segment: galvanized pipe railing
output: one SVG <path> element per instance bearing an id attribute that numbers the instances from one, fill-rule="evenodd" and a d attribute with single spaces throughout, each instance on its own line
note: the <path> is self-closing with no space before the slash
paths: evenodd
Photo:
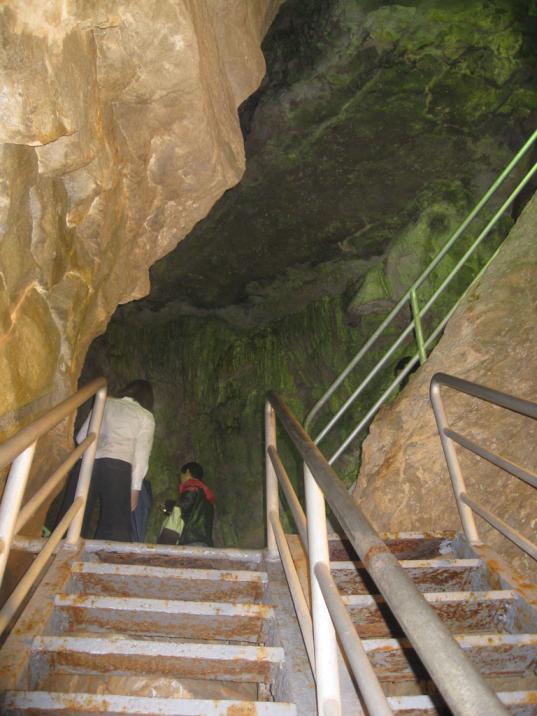
<path id="1" fill-rule="evenodd" d="M 82 458 L 81 469 L 74 502 L 6 603 L 0 613 L 0 631 L 7 624 L 22 602 L 66 530 L 68 529 L 67 542 L 75 544 L 79 538 L 96 449 L 96 441 L 100 428 L 106 396 L 106 381 L 102 378 L 93 381 L 75 394 L 45 413 L 0 446 L 0 469 L 11 464 L 0 505 L 0 584 L 3 578 L 13 539 L 61 482 L 78 459 Z M 21 510 L 21 505 L 30 472 L 38 439 L 50 431 L 94 395 L 95 399 L 88 434 L 84 442 L 77 446 Z"/>
<path id="2" fill-rule="evenodd" d="M 415 333 L 418 350 L 413 359 L 413 365 L 419 360 L 422 364 L 427 359 L 427 346 L 433 343 L 432 335 L 426 341 L 423 331 L 422 319 L 441 295 L 464 264 L 488 235 L 506 211 L 537 171 L 537 162 L 533 165 L 499 208 L 453 269 L 436 290 L 423 307 L 419 306 L 417 291 L 462 235 L 470 224 L 504 183 L 537 140 L 537 129 L 511 161 L 431 262 L 402 297 L 384 320 L 345 368 L 308 413 L 305 420 L 305 428 L 309 431 L 314 420 L 322 408 L 364 358 L 377 340 L 405 307 L 410 306 L 412 319 L 352 394 L 341 406 L 316 437 L 314 441 L 317 445 L 336 426 L 349 408 L 365 390 L 374 378 L 386 365 L 395 352 L 411 334 Z M 358 425 L 336 451 L 329 460 L 330 465 L 343 453 L 350 443 L 367 424 L 378 409 L 402 380 L 404 376 L 400 375 L 398 380 L 394 381 L 383 397 Z M 433 333 L 436 339 L 457 304 L 455 304 Z M 410 370 L 407 365 L 406 375 Z"/>
<path id="3" fill-rule="evenodd" d="M 457 444 L 537 489 L 537 476 L 529 471 L 500 456 L 449 428 L 448 422 L 441 394 L 441 385 L 528 417 L 537 420 L 537 404 L 475 383 L 442 373 L 437 373 L 432 378 L 430 388 L 430 397 L 458 508 L 465 535 L 471 544 L 481 544 L 473 513 L 475 512 L 508 539 L 537 561 L 537 545 L 531 541 L 499 517 L 468 496 L 458 457 L 455 448 Z"/>
<path id="4" fill-rule="evenodd" d="M 338 521 L 430 675 L 455 716 L 474 716 L 482 713 L 488 716 L 506 716 L 507 711 L 420 592 L 351 497 L 320 451 L 284 403 L 274 393 L 269 393 L 267 412 L 274 411 L 305 463 L 305 475 L 315 482 L 322 499 L 316 502 L 313 515 L 307 510 L 309 566 L 312 588 L 318 588 L 326 610 L 313 611 L 313 624 L 318 702 L 318 713 L 340 713 L 340 699 L 334 700 L 333 695 L 337 679 L 337 660 L 321 660 L 325 643 L 330 654 L 333 646 L 330 630 L 325 629 L 327 617 L 336 625 L 342 644 L 350 650 L 349 661 L 353 669 L 359 670 L 361 646 L 351 642 L 348 624 L 337 602 L 337 596 L 327 576 L 330 566 L 327 557 L 325 497 Z M 389 712 L 389 706 L 380 696 L 376 676 L 372 671 L 373 680 L 360 678 L 361 694 L 372 716 Z M 312 548 L 312 539 L 320 541 L 319 532 L 325 544 L 317 556 Z M 318 679 L 321 669 L 326 670 L 323 676 L 330 681 L 326 688 Z M 273 501 L 278 499 L 277 483 L 270 488 Z M 277 481 L 277 473 L 273 470 L 267 477 L 267 481 Z M 276 449 L 275 437 L 271 444 Z"/>

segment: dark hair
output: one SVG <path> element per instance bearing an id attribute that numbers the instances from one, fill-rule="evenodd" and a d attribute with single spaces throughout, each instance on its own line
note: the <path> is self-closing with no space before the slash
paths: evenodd
<path id="1" fill-rule="evenodd" d="M 144 408 L 150 411 L 152 410 L 154 398 L 151 384 L 145 380 L 140 379 L 132 381 L 118 391 L 117 396 L 118 398 L 129 397 L 136 401 Z"/>
<path id="2" fill-rule="evenodd" d="M 188 462 L 181 467 L 180 472 L 183 474 L 188 471 L 195 478 L 200 480 L 203 478 L 204 472 L 202 467 L 199 463 L 195 462 Z"/>

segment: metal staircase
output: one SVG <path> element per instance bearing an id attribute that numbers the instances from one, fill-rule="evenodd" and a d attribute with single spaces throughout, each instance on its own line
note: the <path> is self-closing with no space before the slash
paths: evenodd
<path id="1" fill-rule="evenodd" d="M 190 716 L 236 715 L 283 716 L 312 713 L 312 701 L 294 704 L 274 699 L 289 689 L 286 658 L 278 636 L 278 610 L 285 605 L 270 606 L 271 594 L 263 553 L 255 551 L 150 546 L 90 541 L 60 550 L 0 651 L 1 714 L 148 714 Z M 497 694 L 509 713 L 525 716 L 537 715 L 537 591 L 485 546 L 471 547 L 462 535 L 452 533 L 399 533 L 380 536 L 458 643 Z M 329 543 L 332 576 L 394 715 L 429 716 L 451 713 L 349 541 L 331 533 Z M 308 602 L 309 578 L 299 536 L 287 536 Z"/>
<path id="2" fill-rule="evenodd" d="M 528 716 L 537 714 L 537 591 L 485 546 L 471 547 L 462 535 L 451 532 L 422 534 L 418 533 L 381 534 L 382 538 L 433 609 L 454 636 L 458 644 L 496 692 L 509 713 Z M 384 692 L 391 712 L 408 716 L 428 716 L 451 713 L 424 667 L 350 543 L 335 535 L 329 535 L 329 544 L 332 575 Z M 292 540 L 292 550 L 298 570 L 305 564 L 299 537 Z M 304 570 L 299 577 L 307 589 L 308 580 Z M 474 710 L 475 716 L 487 716 L 483 710 Z M 437 648 L 442 653 L 442 643 Z"/>
<path id="3" fill-rule="evenodd" d="M 41 583 L 0 651 L 1 714 L 175 714 L 193 716 L 234 715 L 291 716 L 297 713 L 294 705 L 274 700 L 283 687 L 284 649 L 274 644 L 277 637 L 274 610 L 268 603 L 268 579 L 260 552 L 195 548 L 181 548 L 89 541 L 73 548 L 66 546 L 59 551 Z"/>
<path id="4" fill-rule="evenodd" d="M 13 462 L 0 507 L 0 552 L 5 566 L 10 549 L 37 555 L 0 612 L 5 639 L 0 650 L 0 714 L 106 714 L 202 716 L 255 716 L 368 714 L 372 716 L 402 715 L 537 716 L 537 591 L 480 541 L 473 515 L 474 511 L 533 557 L 537 547 L 467 494 L 454 446 L 459 445 L 535 487 L 537 476 L 450 429 L 446 419 L 439 387 L 458 390 L 537 420 L 537 404 L 439 373 L 432 380 L 431 394 L 465 534 L 378 534 L 370 524 L 315 444 L 279 397 L 270 394 L 266 407 L 268 548 L 262 551 L 177 547 L 80 540 L 79 529 L 89 480 L 96 428 L 20 509 L 36 440 L 93 393 L 102 406 L 104 382 L 96 381 L 0 446 L 0 465 Z M 48 540 L 30 540 L 15 536 L 79 456 L 87 456 L 74 503 Z M 305 462 L 306 513 L 301 507 L 276 449 L 276 416 Z M 285 536 L 279 518 L 279 486 L 286 497 L 299 534 Z M 327 533 L 325 497 L 342 529 L 341 536 Z"/>

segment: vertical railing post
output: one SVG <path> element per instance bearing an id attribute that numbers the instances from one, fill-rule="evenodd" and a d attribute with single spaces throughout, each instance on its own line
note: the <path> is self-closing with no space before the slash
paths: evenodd
<path id="1" fill-rule="evenodd" d="M 276 418 L 274 409 L 267 399 L 265 406 L 265 460 L 266 482 L 266 514 L 267 536 L 267 548 L 269 558 L 273 559 L 277 557 L 278 553 L 276 539 L 272 526 L 270 516 L 274 511 L 279 517 L 279 497 L 277 476 L 268 451 L 269 447 L 277 448 L 276 441 Z"/>
<path id="2" fill-rule="evenodd" d="M 80 537 L 88 494 L 94 463 L 97 445 L 105 404 L 107 392 L 106 385 L 98 390 L 95 396 L 93 408 L 88 430 L 88 434 L 95 433 L 96 438 L 83 454 L 75 498 L 82 497 L 84 501 L 83 507 L 74 518 L 68 530 L 67 534 L 66 543 L 71 544 L 76 544 Z"/>
<path id="3" fill-rule="evenodd" d="M 410 299 L 415 331 L 416 340 L 418 349 L 420 364 L 422 365 L 426 362 L 427 358 L 425 343 L 423 335 L 423 329 L 420 312 L 418 300 L 415 288 L 410 290 Z"/>
<path id="4" fill-rule="evenodd" d="M 341 716 L 341 704 L 338 663 L 338 652 L 334 628 L 315 573 L 316 564 L 323 564 L 330 568 L 326 517 L 324 496 L 307 465 L 304 465 L 305 493 L 306 500 L 310 575 L 316 673 L 315 673 L 318 710 L 319 716 Z"/>
<path id="5" fill-rule="evenodd" d="M 466 494 L 466 488 L 455 447 L 451 439 L 446 436 L 444 431 L 447 427 L 447 420 L 440 392 L 440 385 L 433 376 L 430 388 L 430 398 L 448 468 L 457 505 L 466 538 L 472 544 L 481 544 L 472 509 L 461 500 L 461 495 Z"/>
<path id="6" fill-rule="evenodd" d="M 13 533 L 26 487 L 36 447 L 36 441 L 29 446 L 13 461 L 5 486 L 0 507 L 0 541 L 3 546 L 0 556 L 0 584 L 2 581 L 9 554 Z"/>

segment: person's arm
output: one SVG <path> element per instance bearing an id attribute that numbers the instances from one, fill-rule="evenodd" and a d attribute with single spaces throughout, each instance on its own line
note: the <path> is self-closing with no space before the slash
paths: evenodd
<path id="1" fill-rule="evenodd" d="M 92 415 L 92 411 L 91 410 L 78 432 L 75 439 L 76 443 L 79 444 L 86 438 L 88 433 L 90 420 Z"/>
<path id="2" fill-rule="evenodd" d="M 152 414 L 145 412 L 140 423 L 139 429 L 135 439 L 135 446 L 134 457 L 132 467 L 131 490 L 131 509 L 134 510 L 138 502 L 140 492 L 143 480 L 148 470 L 149 459 L 153 443 L 155 422 Z"/>
<path id="3" fill-rule="evenodd" d="M 182 512 L 183 516 L 188 516 L 191 510 L 194 505 L 196 498 L 197 488 L 185 491 L 180 494 L 178 502 Z"/>

